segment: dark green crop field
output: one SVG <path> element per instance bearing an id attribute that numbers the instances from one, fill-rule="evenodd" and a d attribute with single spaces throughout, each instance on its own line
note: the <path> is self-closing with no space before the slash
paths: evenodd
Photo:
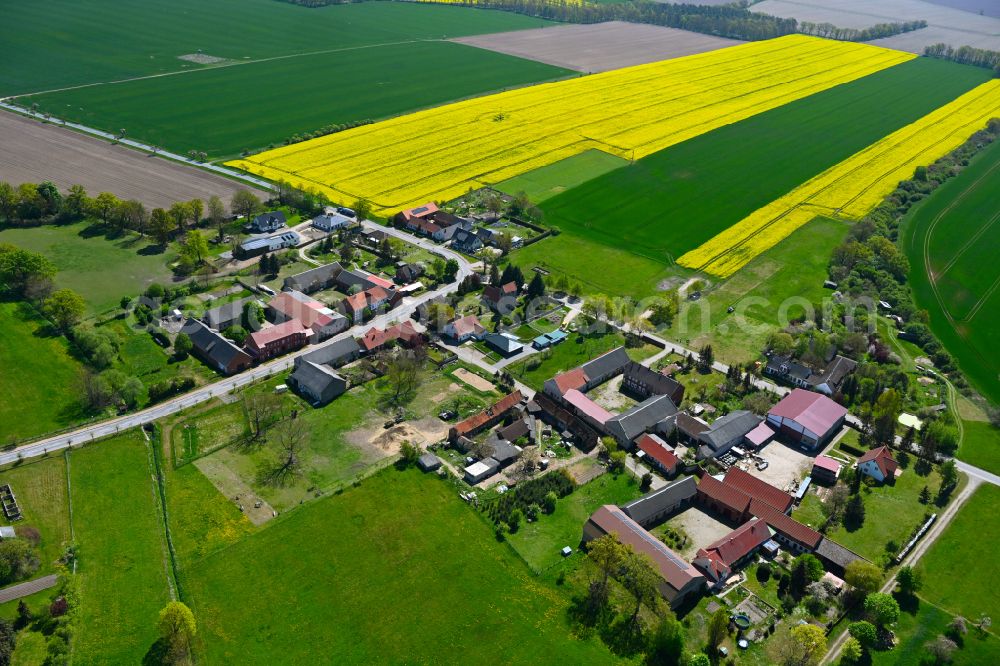
<path id="1" fill-rule="evenodd" d="M 324 54 L 299 56 L 138 80 L 112 85 L 101 85 L 20 98 L 22 105 L 38 103 L 40 108 L 56 116 L 110 131 L 124 128 L 130 137 L 177 152 L 203 151 L 212 156 L 235 156 L 245 149 L 254 151 L 282 142 L 293 134 L 311 131 L 326 125 L 391 116 L 470 96 L 569 75 L 567 70 L 451 42 L 434 41 L 358 48 Z"/>
<path id="2" fill-rule="evenodd" d="M 609 663 L 614 659 L 597 637 L 574 639 L 565 618 L 570 593 L 532 575 L 507 544 L 497 542 L 488 524 L 457 497 L 454 485 L 417 471 L 388 469 L 343 492 L 302 506 L 257 534 L 201 560 L 184 575 L 184 588 L 199 622 L 203 663 L 313 663 L 328 660 L 340 663 L 538 663 L 557 655 L 561 663 Z"/>
<path id="3" fill-rule="evenodd" d="M 929 311 L 931 329 L 957 361 L 970 380 L 995 403 L 1000 403 L 1000 358 L 996 351 L 1000 343 L 1000 268 L 997 262 L 997 249 L 1000 245 L 1000 209 L 997 202 L 1000 189 L 1000 142 L 995 142 L 974 159 L 971 165 L 958 176 L 945 183 L 915 209 L 906 221 L 901 236 L 901 243 L 911 262 L 910 278 L 918 304 Z"/>
<path id="4" fill-rule="evenodd" d="M 895 130 L 914 121 L 989 78 L 989 71 L 921 57 L 850 83 L 844 84 L 681 143 L 559 194 L 543 203 L 547 221 L 567 232 L 667 263 L 737 222 L 750 213 Z"/>
<path id="5" fill-rule="evenodd" d="M 144 0 L 135 3 L 116 0 L 48 0 L 43 2 L 4 2 L 0 36 L 5 51 L 0 69 L 0 95 L 7 96 L 140 76 L 199 69 L 205 66 L 178 57 L 198 53 L 235 62 L 370 45 L 446 38 L 543 26 L 548 22 L 510 13 L 434 5 L 370 2 L 311 9 L 273 0 Z M 315 87 L 330 86 L 325 73 L 305 65 L 311 71 Z M 276 82 L 261 81 L 262 89 Z"/>

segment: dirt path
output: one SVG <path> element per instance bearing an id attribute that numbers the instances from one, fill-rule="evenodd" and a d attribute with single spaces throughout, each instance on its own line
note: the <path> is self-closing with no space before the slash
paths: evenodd
<path id="1" fill-rule="evenodd" d="M 242 511 L 254 525 L 260 525 L 273 518 L 277 514 L 274 510 L 265 500 L 254 493 L 253 489 L 240 478 L 237 473 L 223 463 L 217 461 L 210 456 L 206 456 L 198 459 L 193 463 L 217 489 L 222 495 L 236 503 Z"/>

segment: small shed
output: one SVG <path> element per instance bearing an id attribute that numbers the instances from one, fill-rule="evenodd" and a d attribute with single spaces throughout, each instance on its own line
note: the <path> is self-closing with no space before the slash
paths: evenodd
<path id="1" fill-rule="evenodd" d="M 431 453 L 427 452 L 422 455 L 418 458 L 417 464 L 420 469 L 425 472 L 429 472 L 434 471 L 440 468 L 442 464 L 441 460 L 438 457 Z"/>
<path id="2" fill-rule="evenodd" d="M 16 534 L 14 526 L 0 526 L 0 540 L 7 539 L 11 539 L 16 538 Z"/>

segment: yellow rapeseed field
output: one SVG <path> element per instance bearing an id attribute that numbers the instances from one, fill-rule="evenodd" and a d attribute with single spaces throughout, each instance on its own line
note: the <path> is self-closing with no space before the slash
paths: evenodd
<path id="1" fill-rule="evenodd" d="M 712 52 L 509 91 L 429 109 L 229 162 L 251 173 L 326 193 L 332 200 L 348 204 L 361 197 L 372 202 L 377 212 L 385 213 L 435 200 L 444 201 L 460 195 L 470 188 L 495 183 L 593 148 L 633 160 L 712 130 L 908 60 L 914 55 L 868 45 L 792 35 L 771 40 L 744 44 Z"/>
<path id="2" fill-rule="evenodd" d="M 824 214 L 859 219 L 876 207 L 901 181 L 911 177 L 917 166 L 927 166 L 959 146 L 994 117 L 1000 117 L 1000 79 L 985 83 L 909 125 L 889 135 L 801 185 L 786 195 L 763 207 L 702 245 L 680 257 L 677 263 L 722 277 L 727 277 L 819 214 Z"/>

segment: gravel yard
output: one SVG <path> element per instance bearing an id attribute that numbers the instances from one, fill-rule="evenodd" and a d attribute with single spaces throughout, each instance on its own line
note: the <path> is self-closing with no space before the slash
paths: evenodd
<path id="1" fill-rule="evenodd" d="M 716 541 L 732 531 L 733 527 L 722 522 L 714 516 L 697 507 L 691 507 L 670 518 L 664 524 L 673 528 L 682 530 L 688 537 L 687 546 L 679 553 L 682 557 L 689 558 L 694 556 L 698 549 L 706 546 Z M 663 528 L 654 528 L 653 532 L 660 532 Z"/>
<path id="2" fill-rule="evenodd" d="M 814 458 L 797 449 L 783 443 L 772 441 L 763 448 L 759 455 L 769 462 L 768 467 L 762 471 L 757 470 L 755 466 L 750 465 L 746 471 L 781 489 L 789 489 L 794 482 L 799 480 L 811 470 Z"/>
<path id="3" fill-rule="evenodd" d="M 742 42 L 672 28 L 613 21 L 598 24 L 568 25 L 459 38 L 454 40 L 461 43 L 579 71 L 593 73 L 700 53 L 738 44 Z"/>
<path id="4" fill-rule="evenodd" d="M 206 201 L 213 193 L 227 202 L 237 189 L 252 189 L 224 177 L 172 162 L 54 125 L 26 118 L 10 112 L 0 111 L 0 179 L 15 185 L 25 182 L 51 181 L 64 191 L 74 184 L 83 185 L 92 197 L 102 191 L 111 192 L 122 199 L 137 199 L 150 207 L 168 207 L 174 202 L 200 198 Z M 267 198 L 263 192 L 254 190 L 259 197 Z"/>

